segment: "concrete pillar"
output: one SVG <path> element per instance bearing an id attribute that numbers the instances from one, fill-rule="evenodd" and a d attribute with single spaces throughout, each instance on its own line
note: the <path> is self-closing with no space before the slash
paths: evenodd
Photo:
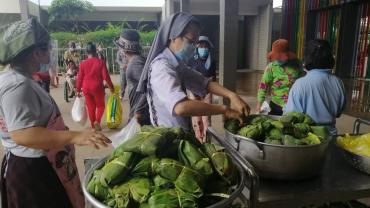
<path id="1" fill-rule="evenodd" d="M 21 16 L 21 20 L 27 20 L 29 17 L 28 0 L 19 0 L 20 10 Z"/>
<path id="2" fill-rule="evenodd" d="M 185 12 L 190 13 L 190 0 L 180 0 L 180 10 L 181 12 Z"/>
<path id="3" fill-rule="evenodd" d="M 220 84 L 229 89 L 235 91 L 236 87 L 236 80 L 237 56 L 236 52 L 238 41 L 238 0 L 220 0 L 220 31 L 219 54 L 219 80 Z"/>

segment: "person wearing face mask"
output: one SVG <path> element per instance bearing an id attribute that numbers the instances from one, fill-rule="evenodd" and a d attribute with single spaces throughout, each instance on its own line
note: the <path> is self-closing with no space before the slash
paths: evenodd
<path id="1" fill-rule="evenodd" d="M 32 78 L 32 73 L 39 70 L 40 64 L 48 64 L 50 60 L 49 48 L 50 36 L 44 27 L 34 19 L 24 20 L 0 27 L 0 64 L 7 65 L 9 69 L 0 73 L 0 137 L 5 153 L 1 168 L 1 207 L 21 207 L 60 208 L 85 207 L 85 203 L 75 159 L 75 153 L 74 144 L 81 145 L 91 145 L 95 147 L 106 146 L 110 141 L 102 134 L 91 131 L 77 132 L 68 130 L 64 123 L 61 113 L 53 98 L 38 85 Z"/>
<path id="2" fill-rule="evenodd" d="M 69 61 L 73 61 L 78 67 L 81 60 L 81 58 L 80 54 L 77 49 L 76 46 L 75 42 L 71 41 L 68 45 L 69 45 L 69 49 L 64 53 L 64 59 L 65 63 L 68 63 Z"/>
<path id="3" fill-rule="evenodd" d="M 207 36 L 200 36 L 197 44 L 197 48 L 195 54 L 189 61 L 188 65 L 202 74 L 202 75 L 211 80 L 214 81 L 216 80 L 216 64 L 210 53 L 211 48 L 214 48 L 212 43 Z M 197 138 L 201 140 L 205 139 L 205 134 L 208 127 L 211 126 L 211 120 L 209 116 L 203 116 L 201 117 L 192 117 L 193 129 Z M 205 97 L 201 97 L 195 96 L 189 91 L 189 98 L 194 99 L 200 100 L 207 103 L 212 103 L 212 94 L 208 93 Z"/>
<path id="4" fill-rule="evenodd" d="M 287 102 L 290 89 L 295 81 L 295 80 L 299 78 L 305 74 L 302 67 L 300 62 L 297 58 L 295 54 L 289 51 L 289 44 L 287 40 L 283 39 L 277 39 L 272 45 L 272 51 L 268 53 L 268 59 L 270 63 L 267 66 L 262 77 L 259 87 L 257 96 L 258 102 L 256 108 L 256 112 L 260 113 L 262 103 L 265 101 L 267 93 L 270 92 L 270 100 L 269 105 L 271 109 L 269 115 L 283 115 L 283 108 Z"/>
<path id="5" fill-rule="evenodd" d="M 162 24 L 153 43 L 146 61 L 144 68 L 138 87 L 139 92 L 146 92 L 149 107 L 151 122 L 153 126 L 180 127 L 187 131 L 191 131 L 191 116 L 208 116 L 212 115 L 223 114 L 227 117 L 242 119 L 242 114 L 249 114 L 249 106 L 235 93 L 208 79 L 198 72 L 187 66 L 189 59 L 194 55 L 200 31 L 200 25 L 197 19 L 191 15 L 186 13 L 177 13 L 173 15 Z M 223 105 L 210 104 L 195 100 L 191 100 L 187 98 L 186 90 L 190 91 L 194 94 L 203 97 L 209 92 L 224 97 L 229 98 L 233 108 Z"/>

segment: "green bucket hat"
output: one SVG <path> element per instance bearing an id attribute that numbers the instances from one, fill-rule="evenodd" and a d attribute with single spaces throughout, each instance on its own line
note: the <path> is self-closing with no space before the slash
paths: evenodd
<path id="1" fill-rule="evenodd" d="M 32 18 L 25 21 L 19 21 L 0 27 L 0 63 L 6 63 L 10 61 L 22 52 L 30 47 L 42 44 L 48 44 L 50 40 L 50 37 L 48 32 L 36 19 Z"/>

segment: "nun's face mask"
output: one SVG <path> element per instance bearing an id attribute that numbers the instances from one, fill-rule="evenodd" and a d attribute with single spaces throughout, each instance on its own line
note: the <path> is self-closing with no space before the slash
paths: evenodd
<path id="1" fill-rule="evenodd" d="M 182 37 L 181 38 L 181 46 L 179 50 L 175 52 L 175 56 L 180 60 L 186 62 L 194 55 L 196 47 L 196 44 L 199 37 L 200 29 L 197 27 L 191 27 L 187 33 Z"/>

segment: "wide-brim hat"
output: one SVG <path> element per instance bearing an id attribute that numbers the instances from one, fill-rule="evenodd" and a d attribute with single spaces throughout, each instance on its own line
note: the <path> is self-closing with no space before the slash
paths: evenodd
<path id="1" fill-rule="evenodd" d="M 37 45 L 48 44 L 50 41 L 50 37 L 48 32 L 36 19 L 32 18 L 24 21 L 19 21 L 0 27 L 0 63 L 6 63 L 10 61 L 25 50 Z"/>
<path id="2" fill-rule="evenodd" d="M 297 58 L 296 54 L 290 51 L 289 48 L 289 44 L 287 40 L 283 39 L 279 39 L 275 41 L 274 42 L 272 45 L 272 51 L 268 53 L 267 57 L 269 60 L 270 61 L 285 61 L 295 59 Z"/>
<path id="3" fill-rule="evenodd" d="M 130 40 L 124 37 L 123 37 L 125 32 L 123 32 L 120 37 L 115 38 L 113 41 L 115 45 L 125 50 L 133 52 L 140 52 L 142 48 L 141 47 L 139 40 L 140 39 L 134 40 Z M 131 30 L 127 30 L 130 31 L 131 33 Z"/>
<path id="4" fill-rule="evenodd" d="M 200 42 L 204 42 L 209 43 L 207 44 L 211 47 L 209 48 L 214 48 L 214 45 L 213 44 L 207 36 L 199 36 L 199 38 L 197 42 L 199 45 Z"/>

